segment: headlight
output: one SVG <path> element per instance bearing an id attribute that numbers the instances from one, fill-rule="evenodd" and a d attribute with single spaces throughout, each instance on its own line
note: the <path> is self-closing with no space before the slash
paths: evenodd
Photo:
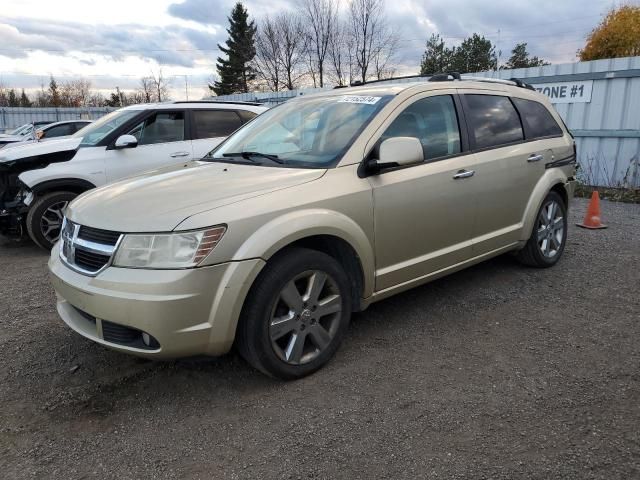
<path id="1" fill-rule="evenodd" d="M 218 243 L 226 231 L 226 226 L 217 226 L 205 230 L 162 234 L 126 234 L 119 245 L 113 264 L 119 267 L 160 269 L 183 268 L 188 268 L 197 266 L 213 249 Z"/>

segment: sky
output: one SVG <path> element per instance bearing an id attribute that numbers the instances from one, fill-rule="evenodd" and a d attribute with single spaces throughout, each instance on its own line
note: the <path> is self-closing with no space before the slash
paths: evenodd
<path id="1" fill-rule="evenodd" d="M 208 93 L 207 84 L 215 70 L 215 61 L 219 53 L 216 45 L 226 40 L 227 18 L 236 0 L 111 0 L 107 2 L 94 0 L 0 0 L 0 84 L 8 87 L 37 89 L 53 75 L 61 81 L 82 77 L 89 79 L 95 88 L 106 94 L 117 86 L 124 90 L 135 89 L 141 77 L 160 70 L 170 79 L 172 97 L 198 99 Z M 396 60 L 398 74 L 417 74 L 426 39 L 433 33 L 440 33 L 451 46 L 474 33 L 479 33 L 497 44 L 505 61 L 516 42 L 527 42 L 529 52 L 553 63 L 573 62 L 588 33 L 614 4 L 613 0 L 515 0 L 503 1 L 471 0 L 385 0 L 387 20 L 400 39 Z M 245 0 L 244 4 L 252 17 L 258 21 L 266 15 L 288 10 L 298 11 L 299 0 Z M 349 0 L 341 0 L 343 9 Z"/>

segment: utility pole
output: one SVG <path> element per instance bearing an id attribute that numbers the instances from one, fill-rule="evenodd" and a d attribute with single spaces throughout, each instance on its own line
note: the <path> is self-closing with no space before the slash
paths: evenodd
<path id="1" fill-rule="evenodd" d="M 498 71 L 500 67 L 501 59 L 502 52 L 500 48 L 501 40 L 501 31 L 499 28 L 497 32 L 498 36 L 497 44 L 498 56 L 496 66 L 496 71 Z"/>

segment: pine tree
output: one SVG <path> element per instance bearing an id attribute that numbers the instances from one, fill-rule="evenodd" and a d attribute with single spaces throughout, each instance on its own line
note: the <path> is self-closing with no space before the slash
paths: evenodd
<path id="1" fill-rule="evenodd" d="M 550 64 L 537 56 L 531 57 L 527 51 L 527 43 L 519 43 L 513 48 L 511 56 L 506 64 L 500 68 L 511 69 L 535 67 L 547 65 Z"/>
<path id="2" fill-rule="evenodd" d="M 61 106 L 61 101 L 59 89 L 56 81 L 53 76 L 50 77 L 49 92 L 50 106 L 57 107 Z"/>
<path id="3" fill-rule="evenodd" d="M 12 88 L 8 93 L 8 101 L 9 107 L 18 107 L 19 105 L 19 100 L 17 95 L 15 89 Z"/>
<path id="4" fill-rule="evenodd" d="M 444 39 L 438 34 L 433 34 L 427 42 L 425 51 L 422 57 L 420 75 L 432 75 L 438 73 L 450 71 L 450 66 L 453 54 L 453 50 L 445 46 Z"/>
<path id="5" fill-rule="evenodd" d="M 221 52 L 226 55 L 226 59 L 217 57 L 217 69 L 220 80 L 208 87 L 218 95 L 223 95 L 241 92 L 244 93 L 248 92 L 248 84 L 257 77 L 251 65 L 256 53 L 254 38 L 256 33 L 255 21 L 248 22 L 248 11 L 239 1 L 234 7 L 228 20 L 230 25 L 227 30 L 229 37 L 225 47 L 217 45 Z"/>
<path id="6" fill-rule="evenodd" d="M 26 94 L 24 89 L 22 89 L 22 92 L 20 98 L 20 106 L 23 107 L 31 107 L 32 105 L 32 103 Z"/>
<path id="7" fill-rule="evenodd" d="M 461 73 L 468 73 L 494 70 L 497 65 L 497 57 L 495 52 L 495 48 L 490 41 L 484 37 L 474 33 L 474 34 L 463 41 L 460 47 L 454 48 L 452 62 L 451 66 L 452 70 Z"/>

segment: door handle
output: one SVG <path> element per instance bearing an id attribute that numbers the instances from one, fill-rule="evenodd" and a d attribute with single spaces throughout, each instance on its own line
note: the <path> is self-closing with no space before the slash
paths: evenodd
<path id="1" fill-rule="evenodd" d="M 453 177 L 455 180 L 473 177 L 475 173 L 475 171 L 471 170 L 459 170 Z"/>
<path id="2" fill-rule="evenodd" d="M 526 160 L 529 162 L 537 162 L 544 159 L 542 158 L 544 158 L 542 154 L 533 154 Z"/>
<path id="3" fill-rule="evenodd" d="M 189 153 L 187 152 L 175 152 L 171 154 L 170 153 L 170 157 L 175 158 L 180 157 L 184 157 L 189 155 Z"/>

